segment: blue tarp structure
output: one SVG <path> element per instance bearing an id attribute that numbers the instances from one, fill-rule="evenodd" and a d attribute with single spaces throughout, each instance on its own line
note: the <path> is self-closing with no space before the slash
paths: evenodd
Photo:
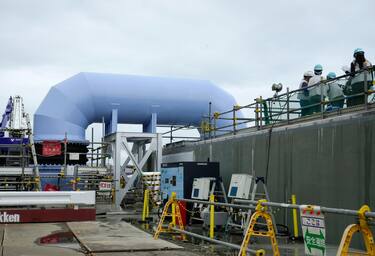
<path id="1" fill-rule="evenodd" d="M 104 116 L 106 127 L 106 133 L 116 132 L 117 123 L 136 124 L 142 124 L 145 132 L 155 132 L 156 124 L 169 125 L 189 125 L 200 126 L 203 117 L 208 115 L 209 102 L 212 102 L 212 113 L 216 111 L 225 111 L 233 108 L 236 103 L 234 98 L 230 94 L 208 81 L 202 80 L 180 79 L 130 75 L 93 73 L 79 73 L 51 88 L 34 115 L 34 132 L 36 141 L 51 140 L 63 140 L 66 132 L 68 141 L 85 142 L 85 130 L 90 123 L 101 122 Z M 222 126 L 232 121 L 218 120 L 218 126 Z"/>

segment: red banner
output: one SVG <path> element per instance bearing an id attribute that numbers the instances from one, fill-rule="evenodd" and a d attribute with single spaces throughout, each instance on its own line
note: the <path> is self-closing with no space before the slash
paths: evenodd
<path id="1" fill-rule="evenodd" d="M 12 208 L 6 209 L 2 208 L 0 212 L 0 223 L 28 223 L 37 222 L 41 223 L 46 222 L 58 222 L 81 221 L 96 221 L 96 208 L 80 208 L 76 209 L 70 208 L 58 208 L 40 209 Z"/>
<path id="2" fill-rule="evenodd" d="M 52 156 L 61 155 L 61 142 L 59 141 L 43 141 L 42 154 L 44 156 L 49 157 L 47 156 Z"/>

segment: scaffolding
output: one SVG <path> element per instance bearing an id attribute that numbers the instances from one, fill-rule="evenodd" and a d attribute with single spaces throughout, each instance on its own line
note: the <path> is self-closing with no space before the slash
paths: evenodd
<path id="1" fill-rule="evenodd" d="M 162 160 L 162 134 L 156 133 L 143 133 L 121 132 L 117 132 L 106 136 L 104 142 L 109 143 L 108 150 L 111 154 L 113 158 L 113 163 L 115 186 L 115 202 L 116 206 L 120 206 L 126 194 L 137 187 L 141 180 L 144 172 L 159 172 Z M 133 168 L 129 168 L 130 165 Z"/>

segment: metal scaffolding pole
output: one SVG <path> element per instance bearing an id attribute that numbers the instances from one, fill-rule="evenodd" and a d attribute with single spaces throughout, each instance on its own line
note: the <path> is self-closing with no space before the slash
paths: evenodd
<path id="1" fill-rule="evenodd" d="M 240 250 L 241 248 L 241 246 L 227 242 L 209 238 L 202 235 L 201 235 L 187 231 L 172 227 L 172 230 L 186 235 L 210 242 L 222 245 L 235 249 Z M 255 250 L 247 248 L 247 252 L 253 255 L 263 255 L 261 254 Z"/>
<path id="2" fill-rule="evenodd" d="M 320 209 L 322 212 L 327 213 L 340 214 L 354 216 L 358 216 L 358 211 L 354 210 L 338 208 L 322 207 L 321 205 Z M 301 205 L 295 204 L 280 203 L 272 202 L 260 202 L 263 206 L 279 207 L 293 209 L 300 209 Z M 233 201 L 240 203 L 247 203 L 253 205 L 257 205 L 259 202 L 257 201 L 246 200 L 240 199 L 236 199 Z M 364 215 L 367 217 L 375 217 L 375 212 L 366 212 Z"/>
<path id="3" fill-rule="evenodd" d="M 236 208 L 243 209 L 254 209 L 257 207 L 250 205 L 243 205 L 227 203 L 213 202 L 207 201 L 203 201 L 191 199 L 177 199 L 175 200 L 180 201 L 192 203 L 196 203 L 208 205 L 212 205 L 226 207 Z"/>

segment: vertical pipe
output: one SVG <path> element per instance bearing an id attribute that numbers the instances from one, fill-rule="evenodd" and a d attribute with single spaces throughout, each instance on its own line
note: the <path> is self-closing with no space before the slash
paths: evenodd
<path id="1" fill-rule="evenodd" d="M 67 175 L 67 132 L 65 132 L 64 143 L 64 174 Z"/>
<path id="2" fill-rule="evenodd" d="M 287 87 L 287 122 L 289 125 L 290 117 L 290 98 L 289 91 L 289 87 Z"/>
<path id="3" fill-rule="evenodd" d="M 236 106 L 233 106 L 233 111 L 232 109 L 233 113 L 233 133 L 235 136 L 236 132 L 236 123 L 237 125 L 236 120 Z"/>
<path id="4" fill-rule="evenodd" d="M 105 161 L 106 161 L 104 153 L 108 151 L 104 150 L 104 145 L 105 129 L 105 121 L 103 116 L 102 118 L 102 134 L 101 143 L 102 141 L 101 148 L 101 167 L 104 167 L 105 165 Z"/>
<path id="5" fill-rule="evenodd" d="M 216 138 L 216 134 L 217 124 L 217 118 L 215 114 L 214 117 L 214 138 Z"/>
<path id="6" fill-rule="evenodd" d="M 115 172 L 114 176 L 115 180 L 115 201 L 116 207 L 120 207 L 123 197 L 123 193 L 124 189 L 122 188 L 121 181 L 121 144 L 122 142 L 127 143 L 126 138 L 121 137 L 119 133 L 116 132 L 114 135 L 115 137 L 113 140 L 111 137 L 113 136 L 108 137 L 111 138 L 111 145 L 112 149 L 111 152 L 112 156 L 114 159 L 114 168 Z"/>
<path id="7" fill-rule="evenodd" d="M 20 180 L 23 181 L 24 175 L 25 161 L 24 156 L 25 158 L 24 154 L 25 156 L 24 148 L 25 150 L 23 141 L 24 139 L 24 135 L 22 135 L 21 138 L 21 166 L 22 170 L 21 175 L 22 179 Z M 24 183 L 21 183 L 21 190 L 24 190 Z"/>
<path id="8" fill-rule="evenodd" d="M 150 217 L 149 216 L 149 209 L 150 203 L 149 205 L 150 197 L 150 191 L 151 190 L 147 189 L 147 195 L 146 200 L 147 198 L 146 211 L 146 218 Z"/>
<path id="9" fill-rule="evenodd" d="M 172 135 L 173 131 L 173 126 L 170 126 L 170 143 L 174 142 L 173 141 L 173 133 Z"/>
<path id="10" fill-rule="evenodd" d="M 209 137 L 211 140 L 211 118 L 212 108 L 212 104 L 213 103 L 209 102 L 209 120 L 208 118 L 209 122 L 208 121 L 209 129 Z"/>
<path id="11" fill-rule="evenodd" d="M 72 188 L 73 191 L 76 191 L 77 188 L 76 183 L 78 175 L 78 165 L 76 165 L 75 164 L 74 169 L 73 179 L 71 180 Z M 59 185 L 60 187 L 60 184 Z"/>
<path id="12" fill-rule="evenodd" d="M 260 109 L 259 116 L 260 118 L 259 122 L 260 120 L 260 124 L 259 126 L 261 131 L 263 127 L 262 122 L 263 117 L 262 113 L 263 109 L 262 103 L 263 104 L 262 96 L 259 97 L 260 101 L 259 106 L 260 104 L 259 111 Z"/>
<path id="13" fill-rule="evenodd" d="M 210 206 L 210 238 L 213 239 L 214 237 L 214 229 L 215 225 L 214 218 L 215 213 L 214 212 L 214 207 L 215 207 L 212 203 Z M 215 201 L 215 197 L 214 194 L 211 194 L 210 197 L 210 202 L 214 202 Z"/>
<path id="14" fill-rule="evenodd" d="M 259 105 L 257 101 L 256 100 L 255 111 L 255 121 L 256 119 L 255 123 L 257 130 L 261 129 L 259 127 Z"/>
<path id="15" fill-rule="evenodd" d="M 99 156 L 101 159 L 102 155 L 100 150 L 99 152 L 99 148 L 97 148 L 96 153 L 96 167 L 99 167 Z"/>
<path id="16" fill-rule="evenodd" d="M 293 223 L 294 233 L 294 237 L 297 238 L 299 236 L 298 231 L 298 224 L 297 213 L 297 209 L 293 209 L 292 211 L 293 217 Z M 296 205 L 296 195 L 294 194 L 292 194 L 292 204 L 295 205 Z"/>
<path id="17" fill-rule="evenodd" d="M 144 191 L 144 201 L 143 208 L 142 217 L 142 221 L 145 221 L 146 219 L 147 216 L 148 218 L 148 203 L 149 191 L 150 190 L 146 189 Z"/>
<path id="18" fill-rule="evenodd" d="M 29 144 L 30 144 L 33 161 L 34 165 L 35 175 L 35 180 L 37 183 L 37 190 L 41 191 L 40 173 L 39 170 L 36 153 L 34 140 L 31 126 L 30 119 L 28 114 L 26 114 L 27 125 L 28 131 L 27 129 L 29 140 Z"/>
<path id="19" fill-rule="evenodd" d="M 320 86 L 320 102 L 321 116 L 323 120 L 324 117 L 324 99 L 323 90 L 323 86 L 322 81 L 319 86 Z"/>
<path id="20" fill-rule="evenodd" d="M 91 132 L 91 167 L 93 167 L 94 155 L 94 127 L 92 127 Z"/>
<path id="21" fill-rule="evenodd" d="M 173 202 L 172 205 L 172 224 L 174 228 L 176 225 L 176 209 L 175 202 Z M 171 192 L 174 193 L 176 192 Z M 173 195 L 172 196 L 173 198 Z"/>

